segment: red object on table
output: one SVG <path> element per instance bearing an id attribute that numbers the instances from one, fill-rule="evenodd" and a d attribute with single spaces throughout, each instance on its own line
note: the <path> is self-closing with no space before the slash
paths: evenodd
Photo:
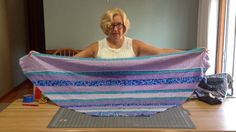
<path id="1" fill-rule="evenodd" d="M 34 95 L 36 100 L 40 100 L 42 96 L 42 93 L 40 89 L 36 87 L 34 87 Z"/>

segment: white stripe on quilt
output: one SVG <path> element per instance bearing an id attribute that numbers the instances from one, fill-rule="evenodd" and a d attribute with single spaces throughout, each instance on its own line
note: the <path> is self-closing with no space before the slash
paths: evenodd
<path id="1" fill-rule="evenodd" d="M 62 95 L 64 94 L 47 95 L 50 99 L 55 100 L 62 100 L 79 99 L 99 99 L 110 98 L 108 99 L 117 98 L 141 98 L 162 97 L 188 97 L 190 96 L 192 92 L 183 92 L 175 93 L 171 92 L 169 93 L 147 93 L 133 94 L 127 93 L 129 94 L 91 94 L 84 95 L 78 94 L 79 95 L 72 94 L 68 94 Z"/>

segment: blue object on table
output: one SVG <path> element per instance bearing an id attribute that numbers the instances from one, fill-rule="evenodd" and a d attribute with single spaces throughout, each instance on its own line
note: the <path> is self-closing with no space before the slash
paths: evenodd
<path id="1" fill-rule="evenodd" d="M 34 102 L 34 96 L 31 94 L 26 94 L 28 95 L 24 95 L 23 99 L 23 103 L 29 103 Z"/>

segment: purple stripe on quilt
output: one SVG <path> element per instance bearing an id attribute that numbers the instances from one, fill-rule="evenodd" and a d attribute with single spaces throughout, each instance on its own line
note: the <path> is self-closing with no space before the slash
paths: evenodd
<path id="1" fill-rule="evenodd" d="M 204 64 L 202 63 L 203 55 L 198 53 L 195 53 L 191 54 L 187 54 L 175 56 L 165 56 L 156 58 L 144 59 L 140 61 L 141 60 L 134 60 L 130 61 L 126 60 L 118 61 L 88 61 L 82 60 L 80 61 L 76 59 L 54 58 L 56 57 L 38 56 L 37 58 L 34 56 L 30 57 L 35 59 L 34 65 L 44 65 L 41 67 L 37 67 L 37 69 L 33 70 L 32 68 L 28 69 L 22 69 L 25 71 L 45 71 L 45 68 L 54 71 L 61 71 L 61 69 L 65 70 L 66 71 L 81 72 L 92 71 L 115 71 L 113 70 L 120 71 L 129 71 L 144 70 L 143 67 L 145 67 L 145 69 L 154 70 L 175 69 L 180 69 L 184 67 L 185 68 L 200 67 Z M 180 61 L 184 59 L 186 61 Z M 57 67 L 53 66 L 57 64 Z M 194 57 L 194 62 L 193 60 Z M 161 66 L 160 64 L 161 61 Z"/>

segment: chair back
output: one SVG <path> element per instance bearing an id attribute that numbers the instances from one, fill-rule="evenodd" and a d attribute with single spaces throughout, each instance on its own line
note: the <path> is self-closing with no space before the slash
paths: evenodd
<path id="1" fill-rule="evenodd" d="M 66 56 L 72 56 L 76 55 L 79 51 L 74 49 L 68 48 L 62 48 L 64 49 L 60 49 L 56 50 L 53 54 L 55 55 Z"/>

